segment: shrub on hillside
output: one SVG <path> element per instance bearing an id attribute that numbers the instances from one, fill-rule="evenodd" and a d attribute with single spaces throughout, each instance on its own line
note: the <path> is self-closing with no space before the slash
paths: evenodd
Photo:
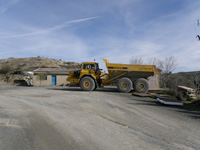
<path id="1" fill-rule="evenodd" d="M 3 65 L 0 71 L 1 74 L 5 74 L 9 72 L 11 68 L 10 67 L 9 65 Z"/>

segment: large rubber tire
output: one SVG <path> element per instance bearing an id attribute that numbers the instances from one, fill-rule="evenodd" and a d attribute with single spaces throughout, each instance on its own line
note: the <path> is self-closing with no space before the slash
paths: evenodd
<path id="1" fill-rule="evenodd" d="M 137 79 L 134 84 L 134 89 L 136 92 L 143 93 L 147 93 L 149 89 L 149 84 L 147 80 L 143 78 L 139 78 L 141 79 Z"/>
<path id="2" fill-rule="evenodd" d="M 125 92 L 126 93 L 130 92 L 132 88 L 132 84 L 133 84 L 131 80 L 129 78 L 123 77 L 125 78 L 121 78 L 117 83 L 117 89 L 121 92 Z"/>
<path id="3" fill-rule="evenodd" d="M 85 91 L 91 91 L 95 89 L 95 84 L 94 80 L 90 77 L 85 77 L 81 79 L 80 84 L 81 89 Z"/>

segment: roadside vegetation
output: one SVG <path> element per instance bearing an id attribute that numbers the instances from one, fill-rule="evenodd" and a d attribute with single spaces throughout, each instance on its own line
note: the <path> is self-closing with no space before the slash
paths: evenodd
<path id="1" fill-rule="evenodd" d="M 1 69 L 0 70 L 0 74 L 5 74 L 9 73 L 9 72 L 11 69 L 12 68 L 8 65 L 3 65 Z"/>

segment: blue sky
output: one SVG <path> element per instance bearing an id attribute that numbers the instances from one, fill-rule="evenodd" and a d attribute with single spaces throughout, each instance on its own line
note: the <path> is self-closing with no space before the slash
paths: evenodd
<path id="1" fill-rule="evenodd" d="M 176 71 L 191 71 L 200 70 L 200 41 L 196 40 L 196 35 L 200 33 L 200 27 L 197 26 L 197 20 L 200 19 L 200 1 L 196 0 L 38 0 L 0 0 L 0 59 L 12 57 L 35 57 L 40 56 L 78 62 L 87 61 L 92 61 L 95 59 L 102 64 L 101 58 L 107 58 L 110 62 L 117 63 L 129 63 L 131 57 L 147 59 L 155 57 L 161 59 L 172 55 L 177 59 L 178 67 Z"/>

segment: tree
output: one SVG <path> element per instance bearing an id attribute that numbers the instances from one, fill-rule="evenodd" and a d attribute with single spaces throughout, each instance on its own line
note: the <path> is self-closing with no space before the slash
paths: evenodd
<path id="1" fill-rule="evenodd" d="M 172 72 L 176 69 L 177 65 L 177 62 L 174 56 L 173 55 L 171 56 L 166 57 L 162 60 L 161 60 L 157 58 L 149 58 L 147 61 L 149 65 L 154 65 L 159 69 L 161 70 L 160 77 L 160 83 L 161 87 L 165 87 L 163 88 L 170 87 L 174 87 L 172 88 L 176 87 L 171 83 L 173 82 L 177 83 L 175 78 L 173 76 L 173 80 L 171 77 Z"/>
<path id="2" fill-rule="evenodd" d="M 147 64 L 150 65 L 154 65 L 161 70 L 162 70 L 162 73 L 168 74 L 173 72 L 176 68 L 177 66 L 177 62 L 174 56 L 172 55 L 173 56 L 165 57 L 164 60 L 160 60 L 160 59 L 153 57 L 155 58 L 150 58 L 147 60 Z"/>
<path id="3" fill-rule="evenodd" d="M 173 83 L 174 81 L 175 80 L 171 80 L 171 76 L 173 71 L 176 69 L 177 65 L 177 64 L 176 60 L 174 56 L 170 56 L 168 57 L 164 57 L 166 58 L 162 61 L 161 70 L 162 70 L 160 76 L 161 87 L 162 85 L 164 88 L 169 87 L 169 88 L 173 86 L 174 87 Z"/>
<path id="4" fill-rule="evenodd" d="M 177 62 L 174 56 L 172 55 L 173 56 L 165 57 L 163 64 L 162 71 L 163 73 L 167 73 L 167 74 L 171 73 L 175 70 L 177 66 Z"/>
<path id="5" fill-rule="evenodd" d="M 196 88 L 196 94 L 199 94 L 200 90 L 200 73 L 196 72 L 195 72 L 193 73 L 192 74 L 192 80 Z"/>
<path id="6" fill-rule="evenodd" d="M 129 62 L 131 64 L 135 64 L 142 65 L 143 63 L 143 59 L 142 58 L 138 58 L 132 57 Z"/>
<path id="7" fill-rule="evenodd" d="M 163 66 L 164 63 L 162 63 L 164 62 L 159 59 L 155 57 L 153 57 L 148 59 L 147 60 L 147 65 L 155 65 L 156 67 L 157 68 L 161 70 L 162 70 Z"/>

